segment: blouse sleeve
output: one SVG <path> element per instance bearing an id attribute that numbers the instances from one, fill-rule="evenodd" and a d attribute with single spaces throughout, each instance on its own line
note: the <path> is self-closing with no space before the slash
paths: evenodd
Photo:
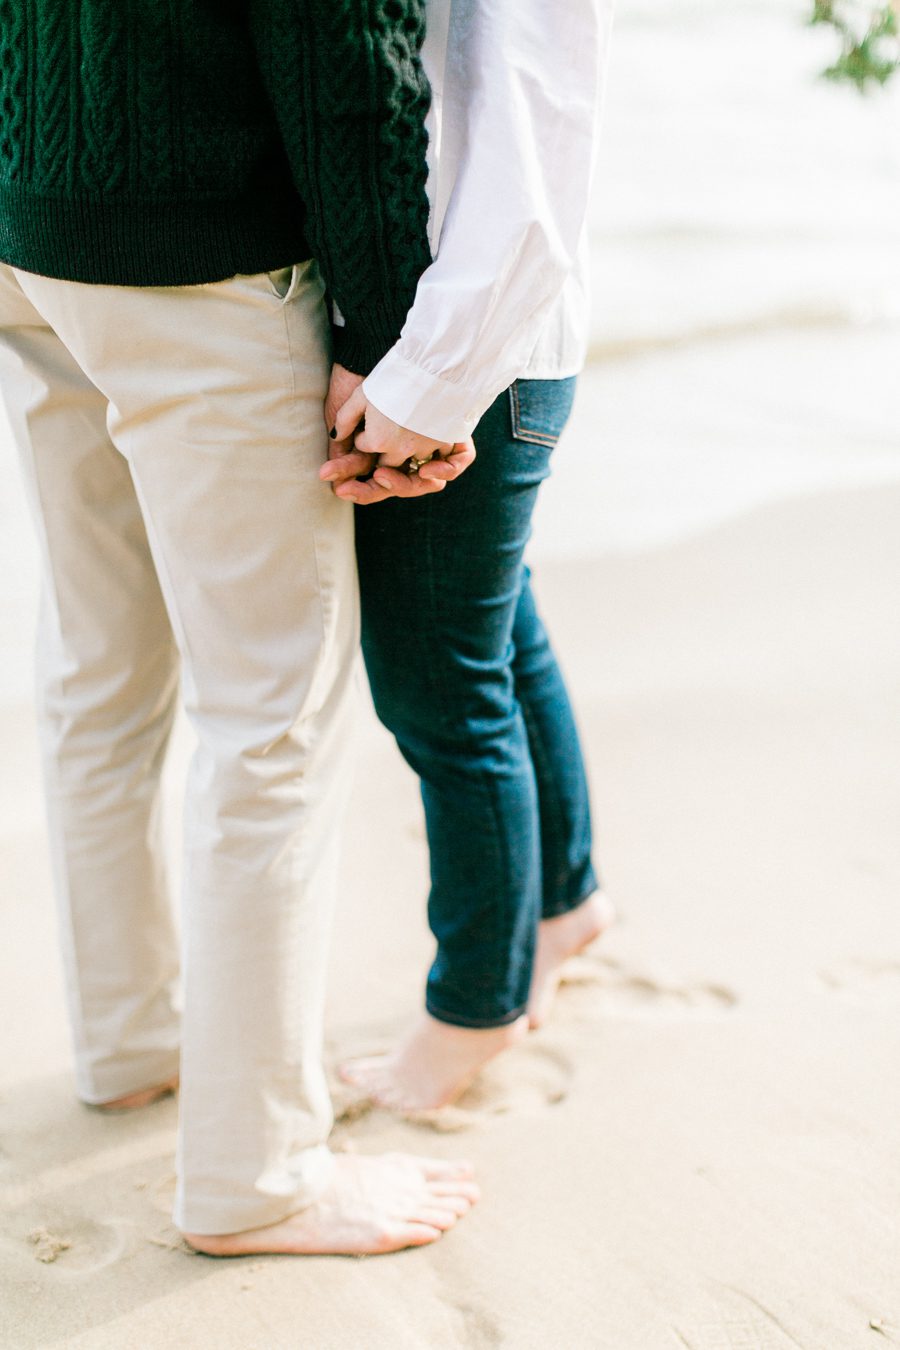
<path id="1" fill-rule="evenodd" d="M 540 0 L 453 0 L 466 21 L 451 23 L 442 114 L 441 157 L 455 144 L 458 163 L 433 263 L 424 271 L 403 334 L 364 383 L 372 404 L 399 424 L 441 441 L 464 440 L 496 396 L 525 370 L 547 316 L 575 263 L 587 216 L 611 16 L 611 0 L 566 0 L 562 5 Z"/>

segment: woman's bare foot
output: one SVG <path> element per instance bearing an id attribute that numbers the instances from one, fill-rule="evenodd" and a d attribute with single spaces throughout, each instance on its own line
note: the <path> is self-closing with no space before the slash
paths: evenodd
<path id="1" fill-rule="evenodd" d="M 400 1111 L 423 1111 L 447 1106 L 461 1094 L 487 1062 L 522 1038 L 528 1029 L 528 1018 L 524 1015 L 509 1025 L 482 1029 L 465 1028 L 440 1021 L 427 1014 L 393 1052 L 351 1061 L 341 1067 L 339 1072 L 345 1081 L 361 1089 L 379 1105 Z"/>
<path id="2" fill-rule="evenodd" d="M 106 1102 L 95 1104 L 95 1109 L 108 1112 L 133 1110 L 147 1105 L 177 1092 L 179 1084 L 179 1078 L 177 1075 L 161 1084 L 126 1095 Z"/>
<path id="3" fill-rule="evenodd" d="M 335 1179 L 322 1197 L 307 1208 L 272 1226 L 219 1236 L 184 1233 L 185 1240 L 198 1251 L 215 1256 L 234 1256 L 263 1253 L 353 1255 L 386 1253 L 433 1242 L 456 1223 L 480 1197 L 469 1163 L 420 1158 L 405 1153 L 391 1153 L 379 1156 L 335 1155 Z"/>
<path id="4" fill-rule="evenodd" d="M 609 928 L 616 918 L 616 911 L 611 901 L 602 891 L 596 891 L 572 911 L 540 922 L 528 1013 L 529 1022 L 532 1029 L 541 1026 L 547 1018 L 558 989 L 565 961 L 577 954 Z"/>

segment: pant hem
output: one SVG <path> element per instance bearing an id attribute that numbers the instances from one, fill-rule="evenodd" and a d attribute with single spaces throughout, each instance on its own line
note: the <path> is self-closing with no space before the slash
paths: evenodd
<path id="1" fill-rule="evenodd" d="M 212 1199 L 206 1200 L 195 1198 L 177 1202 L 173 1215 L 174 1225 L 182 1232 L 205 1236 L 224 1236 L 266 1227 L 278 1223 L 307 1208 L 318 1200 L 331 1183 L 335 1168 L 334 1156 L 325 1144 L 306 1150 L 311 1155 L 320 1155 L 315 1159 L 316 1177 L 309 1179 L 293 1193 L 262 1202 L 258 1198 L 243 1201 Z"/>
<path id="2" fill-rule="evenodd" d="M 177 1076 L 180 1068 L 180 1057 L 178 1051 L 171 1053 L 135 1057 L 134 1061 L 125 1066 L 103 1072 L 79 1071 L 77 1075 L 77 1096 L 85 1106 L 94 1107 L 101 1106 L 118 1098 L 154 1088 Z"/>
<path id="3" fill-rule="evenodd" d="M 437 1020 L 450 1024 L 470 1029 L 487 1029 L 509 1025 L 516 1021 L 526 1012 L 527 1004 L 523 1004 L 511 1012 L 492 1018 L 473 1018 L 437 1008 L 430 1000 L 426 999 L 426 1008 L 429 1014 Z"/>
<path id="4" fill-rule="evenodd" d="M 541 919 L 547 919 L 561 916 L 572 911 L 584 903 L 601 889 L 599 882 L 594 878 L 589 888 L 580 893 L 577 898 L 558 902 L 552 907 L 542 909 Z"/>

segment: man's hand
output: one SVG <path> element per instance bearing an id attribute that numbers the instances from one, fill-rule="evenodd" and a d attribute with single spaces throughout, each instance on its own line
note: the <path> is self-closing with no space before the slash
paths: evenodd
<path id="1" fill-rule="evenodd" d="M 319 477 L 331 483 L 336 495 L 359 505 L 375 504 L 391 496 L 406 498 L 420 497 L 439 491 L 468 468 L 475 458 L 475 448 L 472 440 L 452 445 L 421 436 L 393 422 L 367 401 L 361 386 L 363 378 L 335 364 L 325 405 L 325 417 L 331 438 L 328 463 L 322 466 Z M 391 466 L 402 465 L 413 456 L 421 460 L 427 460 L 415 474 L 409 475 Z M 364 419 L 366 428 L 354 437 L 354 432 Z M 442 457 L 427 458 L 439 450 Z"/>
<path id="2" fill-rule="evenodd" d="M 335 495 L 361 506 L 375 504 L 392 497 L 407 499 L 420 497 L 444 490 L 446 486 L 468 468 L 476 458 L 475 446 L 471 439 L 453 446 L 451 455 L 425 463 L 415 475 L 408 475 L 399 469 L 377 466 L 372 478 L 365 481 L 355 479 L 341 482 L 335 489 Z M 333 466 L 327 465 L 325 471 Z"/>

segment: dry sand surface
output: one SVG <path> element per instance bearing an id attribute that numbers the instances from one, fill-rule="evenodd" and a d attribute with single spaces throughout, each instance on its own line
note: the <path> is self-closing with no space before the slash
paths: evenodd
<path id="1" fill-rule="evenodd" d="M 900 485 L 815 494 L 758 509 L 680 543 L 616 558 L 545 565 L 538 583 L 577 696 L 587 739 L 606 882 L 623 910 L 620 927 L 574 965 L 551 1024 L 493 1068 L 459 1106 L 431 1122 L 403 1123 L 378 1112 L 346 1116 L 337 1143 L 368 1152 L 398 1146 L 474 1159 L 485 1191 L 480 1207 L 434 1248 L 371 1260 L 258 1258 L 221 1262 L 186 1254 L 169 1222 L 176 1104 L 165 1102 L 132 1117 L 104 1118 L 75 1103 L 67 1059 L 29 711 L 5 711 L 0 892 L 4 931 L 0 1008 L 8 1044 L 0 1101 L 2 1203 L 0 1341 L 5 1350 L 65 1346 L 80 1350 L 376 1350 L 600 1348 L 607 1350 L 859 1350 L 900 1343 L 900 837 Z M 379 729 L 365 716 L 333 960 L 329 1059 L 386 1042 L 417 1005 L 430 949 L 424 922 L 425 849 L 415 785 Z"/>

